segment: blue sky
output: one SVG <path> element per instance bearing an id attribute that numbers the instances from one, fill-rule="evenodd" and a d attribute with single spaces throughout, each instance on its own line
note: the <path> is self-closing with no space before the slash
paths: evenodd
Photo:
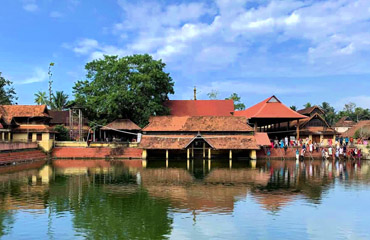
<path id="1" fill-rule="evenodd" d="M 85 0 L 2 0 L 0 10 L 0 70 L 5 77 L 13 81 L 19 98 L 18 104 L 33 104 L 34 94 L 38 90 L 47 91 L 47 70 L 50 62 L 56 62 L 53 69 L 54 89 L 71 93 L 75 81 L 84 79 L 85 73 L 84 66 L 88 61 L 101 57 L 104 53 L 123 56 L 136 53 L 150 53 L 157 59 L 162 59 L 167 65 L 166 71 L 170 73 L 175 82 L 175 95 L 170 99 L 191 99 L 193 86 L 198 87 L 198 98 L 207 99 L 207 93 L 213 90 L 218 91 L 221 99 L 234 92 L 238 93 L 246 105 L 250 106 L 274 94 L 287 104 L 301 106 L 308 101 L 318 104 L 326 100 L 340 110 L 345 102 L 351 101 L 362 107 L 370 107 L 370 0 L 267 0 L 159 1 Z"/>

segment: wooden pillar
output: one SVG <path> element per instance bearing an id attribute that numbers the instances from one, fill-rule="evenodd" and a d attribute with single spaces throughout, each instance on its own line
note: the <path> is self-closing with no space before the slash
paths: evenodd
<path id="1" fill-rule="evenodd" d="M 258 125 L 256 121 L 254 124 L 254 131 L 257 132 L 258 132 Z"/>
<path id="2" fill-rule="evenodd" d="M 192 146 L 192 152 L 191 155 L 192 153 L 192 158 L 194 158 L 194 146 Z"/>
<path id="3" fill-rule="evenodd" d="M 232 159 L 232 150 L 229 150 L 229 159 Z"/>
<path id="4" fill-rule="evenodd" d="M 230 158 L 229 163 L 229 168 L 232 169 L 232 160 Z"/>
<path id="5" fill-rule="evenodd" d="M 169 150 L 166 150 L 166 158 L 168 161 L 169 155 Z"/>
<path id="6" fill-rule="evenodd" d="M 299 118 L 297 121 L 297 129 L 296 127 L 297 135 L 296 133 L 297 137 L 297 140 L 300 139 L 300 127 Z"/>
<path id="7" fill-rule="evenodd" d="M 212 170 L 211 169 L 211 160 L 208 160 L 208 171 Z"/>
<path id="8" fill-rule="evenodd" d="M 203 159 L 207 158 L 206 157 L 205 146 L 206 145 L 204 141 L 203 146 Z"/>
<path id="9" fill-rule="evenodd" d="M 187 159 L 190 159 L 190 149 L 188 147 L 187 152 Z"/>
<path id="10" fill-rule="evenodd" d="M 168 168 L 168 159 L 166 159 L 166 168 Z"/>
<path id="11" fill-rule="evenodd" d="M 190 162 L 188 158 L 187 163 L 187 170 L 189 170 L 190 166 Z"/>
<path id="12" fill-rule="evenodd" d="M 256 162 L 258 161 L 254 160 L 250 160 L 251 168 L 254 169 L 256 168 Z"/>
<path id="13" fill-rule="evenodd" d="M 147 160 L 142 160 L 142 167 L 145 168 L 147 167 Z"/>
<path id="14" fill-rule="evenodd" d="M 147 150 L 145 149 L 143 149 L 142 154 L 142 159 L 147 159 Z"/>
<path id="15" fill-rule="evenodd" d="M 250 157 L 249 155 L 250 159 L 254 160 L 258 159 L 257 158 L 256 150 L 250 150 Z"/>
<path id="16" fill-rule="evenodd" d="M 4 136 L 4 132 L 2 132 L 1 135 L 2 135 L 1 140 L 4 141 L 5 140 Z"/>
<path id="17" fill-rule="evenodd" d="M 208 151 L 208 159 L 211 159 L 211 148 L 209 148 Z"/>

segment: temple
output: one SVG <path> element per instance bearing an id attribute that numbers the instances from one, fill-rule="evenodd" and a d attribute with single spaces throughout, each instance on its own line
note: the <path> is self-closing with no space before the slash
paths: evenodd
<path id="1" fill-rule="evenodd" d="M 256 151 L 260 149 L 264 145 L 269 144 L 267 134 L 259 134 L 255 135 L 253 128 L 246 124 L 247 120 L 245 117 L 225 116 L 185 116 L 181 117 L 175 116 L 159 116 L 150 118 L 150 123 L 142 129 L 143 133 L 140 145 L 143 150 L 143 158 L 145 159 L 149 156 L 159 156 L 168 158 L 175 155 L 190 158 L 206 158 L 210 159 L 214 156 L 227 156 L 231 159 L 234 157 L 244 157 L 252 159 L 256 159 Z"/>
<path id="2" fill-rule="evenodd" d="M 243 116 L 247 118 L 250 125 L 254 127 L 254 132 L 267 132 L 271 140 L 276 137 L 282 138 L 288 135 L 294 136 L 298 139 L 300 138 L 299 121 L 307 118 L 307 116 L 300 114 L 283 104 L 276 96 L 272 96 L 253 106 L 245 110 L 239 111 L 235 111 L 234 116 Z M 292 121 L 296 121 L 298 127 L 295 131 L 290 128 Z M 284 122 L 286 127 L 282 128 L 282 127 Z"/>

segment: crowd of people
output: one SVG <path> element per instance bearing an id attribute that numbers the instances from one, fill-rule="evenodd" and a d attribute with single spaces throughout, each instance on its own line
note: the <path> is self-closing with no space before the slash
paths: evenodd
<path id="1" fill-rule="evenodd" d="M 324 145 L 323 140 L 319 143 L 316 142 L 308 138 L 302 139 L 292 140 L 287 137 L 279 140 L 277 136 L 271 144 L 271 148 L 277 148 L 284 149 L 285 155 L 289 147 L 296 148 L 296 160 L 303 159 L 309 153 L 311 157 L 313 152 L 317 152 L 317 153 L 321 152 L 322 159 L 327 160 L 331 158 L 338 160 L 343 159 L 356 159 L 360 160 L 362 156 L 361 149 L 355 147 L 355 143 L 358 144 L 367 144 L 367 140 L 360 139 L 354 140 L 356 139 L 345 137 L 336 137 L 335 142 L 333 139 L 329 139 L 327 145 Z"/>

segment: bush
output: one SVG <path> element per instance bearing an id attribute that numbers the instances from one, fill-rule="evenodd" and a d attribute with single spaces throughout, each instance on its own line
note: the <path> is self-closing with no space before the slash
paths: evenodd
<path id="1" fill-rule="evenodd" d="M 355 132 L 354 137 L 355 138 L 360 138 L 369 139 L 370 137 L 370 128 L 368 127 L 364 127 L 359 129 Z"/>
<path id="2" fill-rule="evenodd" d="M 61 141 L 69 141 L 70 139 L 69 132 L 67 128 L 66 128 L 62 125 L 58 125 L 54 127 L 54 129 L 57 133 L 56 134 L 56 140 Z"/>

